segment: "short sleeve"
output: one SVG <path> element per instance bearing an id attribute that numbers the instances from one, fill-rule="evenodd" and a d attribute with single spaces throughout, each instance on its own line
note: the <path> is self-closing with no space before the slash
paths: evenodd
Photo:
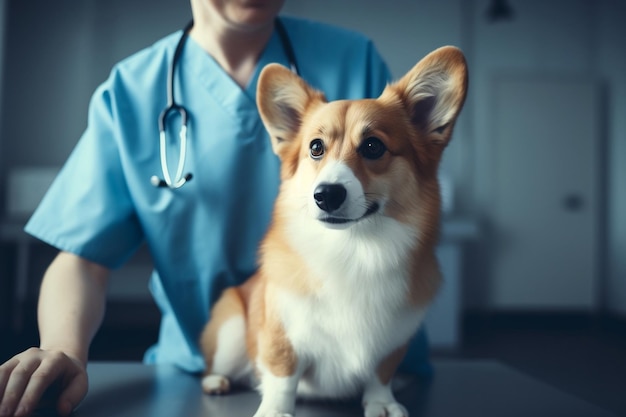
<path id="1" fill-rule="evenodd" d="M 107 267 L 114 268 L 121 266 L 135 251 L 143 240 L 143 235 L 125 179 L 121 161 L 119 139 L 122 128 L 118 123 L 115 110 L 121 106 L 115 103 L 110 80 L 97 89 L 90 102 L 87 128 L 25 228 L 26 232 L 61 250 L 70 252 Z"/>

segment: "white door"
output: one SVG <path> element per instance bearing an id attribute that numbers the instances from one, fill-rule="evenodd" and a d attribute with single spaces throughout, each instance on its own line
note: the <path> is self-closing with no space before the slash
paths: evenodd
<path id="1" fill-rule="evenodd" d="M 492 268 L 492 301 L 496 307 L 507 309 L 570 309 L 583 310 L 593 308 L 595 300 L 598 218 L 598 160 L 600 145 L 596 87 L 591 81 L 509 77 L 494 81 L 493 143 L 495 159 L 494 164 L 492 215 L 494 238 L 491 252 Z"/>

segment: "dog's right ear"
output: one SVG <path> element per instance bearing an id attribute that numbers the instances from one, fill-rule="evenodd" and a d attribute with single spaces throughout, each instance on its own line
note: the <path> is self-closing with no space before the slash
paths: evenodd
<path id="1" fill-rule="evenodd" d="M 467 65 L 463 54 L 460 49 L 450 46 L 445 46 L 433 51 L 416 64 L 409 72 L 396 83 L 391 85 L 384 91 L 383 95 L 395 94 L 403 100 L 412 123 L 427 143 L 446 146 L 452 133 L 453 126 L 465 100 L 468 84 L 468 74 Z"/>
<path id="2" fill-rule="evenodd" d="M 257 105 L 264 124 L 270 136 L 273 150 L 283 160 L 285 150 L 292 143 L 300 128 L 303 114 L 312 101 L 317 100 L 325 101 L 323 94 L 311 88 L 299 77 L 283 66 L 273 63 L 263 68 L 257 84 Z"/>

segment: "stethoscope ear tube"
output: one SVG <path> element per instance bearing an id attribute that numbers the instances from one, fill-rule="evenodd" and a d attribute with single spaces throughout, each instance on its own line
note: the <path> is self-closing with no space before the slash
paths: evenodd
<path id="1" fill-rule="evenodd" d="M 281 40 L 283 47 L 285 53 L 289 62 L 290 66 L 290 70 L 296 75 L 300 75 L 300 72 L 293 47 L 289 39 L 289 37 L 283 24 L 281 20 L 276 17 L 275 23 L 275 27 Z"/>

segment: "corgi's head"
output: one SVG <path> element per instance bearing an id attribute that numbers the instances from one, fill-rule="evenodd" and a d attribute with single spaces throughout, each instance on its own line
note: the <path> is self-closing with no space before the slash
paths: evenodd
<path id="1" fill-rule="evenodd" d="M 289 199 L 290 208 L 304 211 L 308 217 L 328 228 L 343 229 L 385 216 L 420 228 L 422 222 L 437 220 L 440 205 L 437 172 L 443 150 L 449 142 L 455 122 L 465 99 L 467 87 L 467 67 L 462 53 L 455 47 L 443 47 L 429 54 L 396 83 L 388 85 L 378 99 L 328 101 L 325 97 L 287 69 L 277 64 L 271 64 L 264 68 L 259 79 L 257 99 L 260 114 L 269 133 L 274 151 L 281 160 L 282 189 L 280 199 Z"/>

